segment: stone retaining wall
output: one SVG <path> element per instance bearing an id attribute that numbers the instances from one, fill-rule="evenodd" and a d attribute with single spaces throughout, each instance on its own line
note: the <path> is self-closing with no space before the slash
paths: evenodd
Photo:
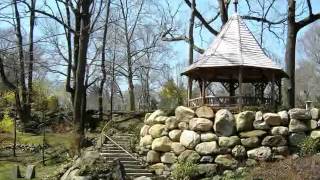
<path id="1" fill-rule="evenodd" d="M 140 143 L 138 148 L 141 154 L 145 155 L 145 160 L 150 164 L 150 168 L 155 170 L 158 175 L 168 175 L 178 161 L 192 161 L 199 164 L 202 173 L 211 175 L 219 170 L 230 169 L 235 169 L 240 166 L 250 166 L 256 164 L 257 161 L 263 161 L 281 159 L 293 152 L 301 141 L 307 136 L 314 138 L 320 138 L 320 129 L 318 130 L 319 113 L 319 109 L 314 108 L 309 111 L 297 108 L 276 113 L 266 113 L 249 111 L 245 111 L 235 115 L 227 110 L 222 109 L 214 113 L 210 107 L 200 107 L 195 111 L 186 107 L 180 106 L 175 109 L 175 116 L 168 117 L 162 110 L 157 110 L 151 114 L 147 114 L 145 118 L 144 125 L 141 129 L 140 136 Z"/>

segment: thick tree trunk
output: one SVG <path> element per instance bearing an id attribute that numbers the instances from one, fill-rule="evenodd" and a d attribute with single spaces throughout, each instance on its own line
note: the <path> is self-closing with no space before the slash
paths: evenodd
<path id="1" fill-rule="evenodd" d="M 84 97 L 86 96 L 86 89 L 84 83 L 86 71 L 87 59 L 87 54 L 90 32 L 90 17 L 91 19 L 90 10 L 90 6 L 93 0 L 83 0 L 80 2 L 81 6 L 81 24 L 79 42 L 79 50 L 75 82 L 74 108 L 73 114 L 74 122 L 74 130 L 76 134 L 75 138 L 77 147 L 78 153 L 80 153 L 80 149 L 82 146 L 82 142 L 84 138 L 84 115 L 85 114 L 84 109 L 84 105 L 85 101 Z"/>
<path id="2" fill-rule="evenodd" d="M 288 24 L 287 41 L 285 57 L 286 67 L 286 71 L 289 77 L 286 84 L 285 89 L 286 87 L 285 92 L 287 96 L 287 103 L 286 105 L 292 109 L 295 105 L 295 53 L 296 45 L 297 29 L 295 21 L 295 1 L 293 0 L 289 0 L 288 3 Z"/>
<path id="3" fill-rule="evenodd" d="M 131 111 L 135 111 L 135 97 L 134 90 L 133 77 L 131 67 L 129 67 L 128 83 L 129 88 L 128 86 L 129 99 L 130 103 L 129 101 L 129 110 Z"/>

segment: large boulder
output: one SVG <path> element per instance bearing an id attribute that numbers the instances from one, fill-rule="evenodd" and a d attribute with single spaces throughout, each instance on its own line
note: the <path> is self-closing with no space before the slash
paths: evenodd
<path id="1" fill-rule="evenodd" d="M 288 112 L 284 110 L 285 111 L 282 111 L 278 112 L 279 117 L 280 115 L 281 121 L 281 125 L 286 126 L 289 124 L 289 116 Z"/>
<path id="2" fill-rule="evenodd" d="M 187 162 L 185 161 L 190 162 L 196 163 L 200 160 L 201 156 L 195 151 L 191 150 L 187 150 L 183 152 L 179 155 L 178 159 L 180 163 L 181 162 Z"/>
<path id="3" fill-rule="evenodd" d="M 236 119 L 236 128 L 238 132 L 243 131 L 248 131 L 253 129 L 253 122 L 255 119 L 255 113 L 252 111 L 246 111 L 239 113 Z"/>
<path id="4" fill-rule="evenodd" d="M 150 126 L 148 125 L 143 125 L 143 126 L 140 131 L 140 136 L 143 137 L 147 135 L 148 135 L 148 133 Z"/>
<path id="5" fill-rule="evenodd" d="M 147 135 L 143 137 L 140 139 L 140 144 L 139 145 L 144 147 L 152 144 L 153 140 L 152 136 L 151 135 Z"/>
<path id="6" fill-rule="evenodd" d="M 241 138 L 256 137 L 261 137 L 267 134 L 267 132 L 262 130 L 251 130 L 253 131 L 242 132 L 239 134 Z"/>
<path id="7" fill-rule="evenodd" d="M 261 146 L 271 146 L 269 147 L 283 146 L 287 144 L 287 142 L 285 138 L 283 136 L 279 135 L 274 135 L 276 136 L 267 136 L 263 139 L 261 144 L 263 145 Z"/>
<path id="8" fill-rule="evenodd" d="M 167 164 L 172 164 L 176 162 L 177 160 L 177 158 L 175 154 L 171 152 L 168 152 L 164 153 L 161 157 L 161 162 Z"/>
<path id="9" fill-rule="evenodd" d="M 317 108 L 312 108 L 310 111 L 311 117 L 313 120 L 317 120 L 320 119 L 320 110 Z"/>
<path id="10" fill-rule="evenodd" d="M 242 144 L 241 143 L 240 138 L 237 136 L 231 136 L 229 137 L 219 137 L 219 146 L 222 147 L 232 148 L 233 147 L 236 145 Z"/>
<path id="11" fill-rule="evenodd" d="M 194 118 L 189 121 L 189 126 L 190 130 L 196 131 L 200 131 L 204 132 L 208 131 L 212 129 L 213 123 L 212 121 L 204 118 Z"/>
<path id="12" fill-rule="evenodd" d="M 246 156 L 247 154 L 245 147 L 241 145 L 236 145 L 232 150 L 232 155 L 237 158 L 242 158 Z"/>
<path id="13" fill-rule="evenodd" d="M 290 109 L 288 113 L 289 113 L 290 119 L 305 120 L 309 120 L 311 119 L 311 115 L 310 111 L 309 111 L 305 109 L 297 108 L 292 108 L 294 109 Z"/>
<path id="14" fill-rule="evenodd" d="M 210 119 L 214 118 L 214 113 L 212 109 L 213 108 L 211 108 L 207 106 L 203 106 L 198 108 L 197 107 L 195 114 L 196 112 L 197 117 L 202 118 Z"/>
<path id="15" fill-rule="evenodd" d="M 250 138 L 245 138 L 241 139 L 241 144 L 246 147 L 250 148 L 254 148 L 259 146 L 260 144 L 260 139 L 257 137 L 248 137 Z"/>
<path id="16" fill-rule="evenodd" d="M 176 130 L 172 130 L 169 132 L 169 136 L 172 141 L 179 142 L 180 141 L 180 137 L 182 132 L 182 130 L 174 129 Z"/>
<path id="17" fill-rule="evenodd" d="M 216 141 L 218 140 L 218 136 L 215 134 L 211 132 L 207 132 L 205 133 L 201 133 L 200 136 L 201 142 L 205 142 Z"/>
<path id="18" fill-rule="evenodd" d="M 290 134 L 288 140 L 289 138 L 289 144 L 292 146 L 297 146 L 306 138 L 306 134 L 304 132 L 300 132 L 298 133 L 292 133 Z"/>
<path id="19" fill-rule="evenodd" d="M 179 122 L 178 124 L 178 128 L 181 130 L 186 130 L 190 127 L 189 126 L 187 122 Z"/>
<path id="20" fill-rule="evenodd" d="M 278 135 L 287 136 L 289 134 L 289 130 L 288 127 L 280 126 L 275 126 L 277 127 L 273 127 L 271 130 L 271 134 L 274 135 Z"/>
<path id="21" fill-rule="evenodd" d="M 170 130 L 178 128 L 178 123 L 179 123 L 176 118 L 175 116 L 170 116 L 172 117 L 168 117 L 165 122 L 166 127 L 169 131 Z"/>
<path id="22" fill-rule="evenodd" d="M 235 120 L 233 114 L 229 111 L 225 109 L 221 109 L 216 113 L 214 125 L 213 127 L 216 134 L 220 136 L 230 136 L 234 134 L 235 132 Z"/>
<path id="23" fill-rule="evenodd" d="M 180 138 L 180 143 L 185 146 L 185 147 L 189 149 L 193 149 L 198 143 L 199 145 L 200 139 L 200 135 L 193 131 L 188 130 L 184 130 L 181 135 Z"/>
<path id="24" fill-rule="evenodd" d="M 164 152 L 169 152 L 171 149 L 171 145 L 172 141 L 167 137 L 166 136 L 162 137 L 154 139 L 154 141 L 152 143 L 152 150 Z"/>
<path id="25" fill-rule="evenodd" d="M 295 119 L 291 119 L 289 125 L 289 132 L 303 132 L 308 131 L 308 129 L 307 125 L 303 122 L 299 120 Z"/>
<path id="26" fill-rule="evenodd" d="M 160 110 L 156 110 L 156 111 L 152 113 L 153 114 L 147 116 L 146 114 L 146 118 L 144 123 L 148 125 L 152 125 L 156 123 L 154 122 L 155 120 L 158 116 L 165 116 L 166 114 L 164 111 Z"/>
<path id="27" fill-rule="evenodd" d="M 270 126 L 263 120 L 255 120 L 254 119 L 253 124 L 254 129 L 259 130 L 269 130 L 270 128 Z"/>
<path id="28" fill-rule="evenodd" d="M 180 143 L 178 142 L 173 142 L 171 145 L 171 150 L 177 155 L 179 155 L 187 149 Z"/>
<path id="29" fill-rule="evenodd" d="M 156 124 L 165 124 L 165 123 L 168 118 L 167 116 L 159 116 L 155 118 L 153 122 Z"/>
<path id="30" fill-rule="evenodd" d="M 272 147 L 272 152 L 276 155 L 285 155 L 285 156 L 289 154 L 289 147 L 287 146 L 279 146 L 277 147 Z"/>
<path id="31" fill-rule="evenodd" d="M 150 168 L 150 169 L 154 171 L 156 175 L 162 175 L 165 169 L 166 169 L 166 165 L 165 165 L 162 163 L 157 163 L 155 164 L 154 164 L 148 167 Z"/>
<path id="32" fill-rule="evenodd" d="M 154 125 L 149 128 L 149 133 L 153 138 L 157 138 L 161 137 L 164 130 L 165 130 L 166 126 L 161 124 L 156 124 Z"/>
<path id="33" fill-rule="evenodd" d="M 271 148 L 270 147 L 266 147 L 262 146 L 262 147 L 257 148 L 247 151 L 247 154 L 248 158 L 254 159 L 256 160 L 265 161 L 271 158 L 272 154 L 271 152 Z"/>
<path id="34" fill-rule="evenodd" d="M 227 154 L 225 155 L 218 155 L 215 159 L 215 163 L 219 164 L 227 168 L 235 169 L 238 165 L 238 161 L 231 156 L 232 155 Z"/>
<path id="35" fill-rule="evenodd" d="M 208 155 L 213 153 L 218 152 L 218 146 L 216 142 L 214 141 L 210 142 L 205 142 L 198 144 L 195 148 L 196 152 L 197 152 L 201 155 Z"/>
<path id="36" fill-rule="evenodd" d="M 199 164 L 197 169 L 198 169 L 198 174 L 203 176 L 210 177 L 214 176 L 217 172 L 217 169 L 218 165 L 216 164 Z"/>
<path id="37" fill-rule="evenodd" d="M 280 115 L 279 115 L 275 113 L 265 113 L 264 115 L 263 113 L 263 118 L 266 123 L 267 124 L 271 126 L 277 126 L 281 125 L 282 120 L 281 119 Z"/>
<path id="38" fill-rule="evenodd" d="M 149 150 L 147 154 L 146 161 L 149 163 L 159 163 L 160 161 L 160 153 L 156 152 L 158 151 L 151 150 L 150 151 Z"/>
<path id="39" fill-rule="evenodd" d="M 320 139 L 320 130 L 315 130 L 311 132 L 310 137 L 314 139 Z"/>
<path id="40" fill-rule="evenodd" d="M 191 109 L 187 107 L 182 106 L 178 106 L 175 110 L 175 115 L 176 117 L 179 122 L 189 122 L 189 120 L 193 118 L 195 116 L 195 112 Z"/>

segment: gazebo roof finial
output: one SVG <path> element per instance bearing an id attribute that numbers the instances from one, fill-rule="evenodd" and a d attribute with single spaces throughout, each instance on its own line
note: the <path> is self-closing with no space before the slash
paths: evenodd
<path id="1" fill-rule="evenodd" d="M 238 9 L 238 0 L 234 0 L 235 9 L 235 13 L 237 13 Z"/>

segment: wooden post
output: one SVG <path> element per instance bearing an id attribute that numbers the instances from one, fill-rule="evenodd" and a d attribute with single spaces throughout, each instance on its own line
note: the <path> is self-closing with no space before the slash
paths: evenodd
<path id="1" fill-rule="evenodd" d="M 238 80 L 239 84 L 239 108 L 240 112 L 242 110 L 243 102 L 243 94 L 242 83 L 243 79 L 242 74 L 242 67 L 240 67 L 239 70 Z"/>
<path id="2" fill-rule="evenodd" d="M 189 108 L 190 106 L 190 101 L 192 97 L 192 80 L 190 76 L 188 79 L 188 84 L 187 99 L 187 104 Z"/>
<path id="3" fill-rule="evenodd" d="M 271 79 L 271 105 L 274 110 L 275 107 L 275 103 L 274 94 L 275 90 L 274 92 L 275 88 L 274 86 L 275 82 L 275 75 L 273 71 Z"/>
<path id="4" fill-rule="evenodd" d="M 205 80 L 202 80 L 202 94 L 201 92 L 202 96 L 202 105 L 205 105 L 206 101 L 205 97 L 206 99 L 206 89 L 205 91 L 206 87 L 206 84 L 205 86 L 206 82 Z"/>
<path id="5" fill-rule="evenodd" d="M 279 87 L 278 85 L 279 93 L 279 105 L 282 105 L 282 79 L 280 79 L 279 82 Z"/>

